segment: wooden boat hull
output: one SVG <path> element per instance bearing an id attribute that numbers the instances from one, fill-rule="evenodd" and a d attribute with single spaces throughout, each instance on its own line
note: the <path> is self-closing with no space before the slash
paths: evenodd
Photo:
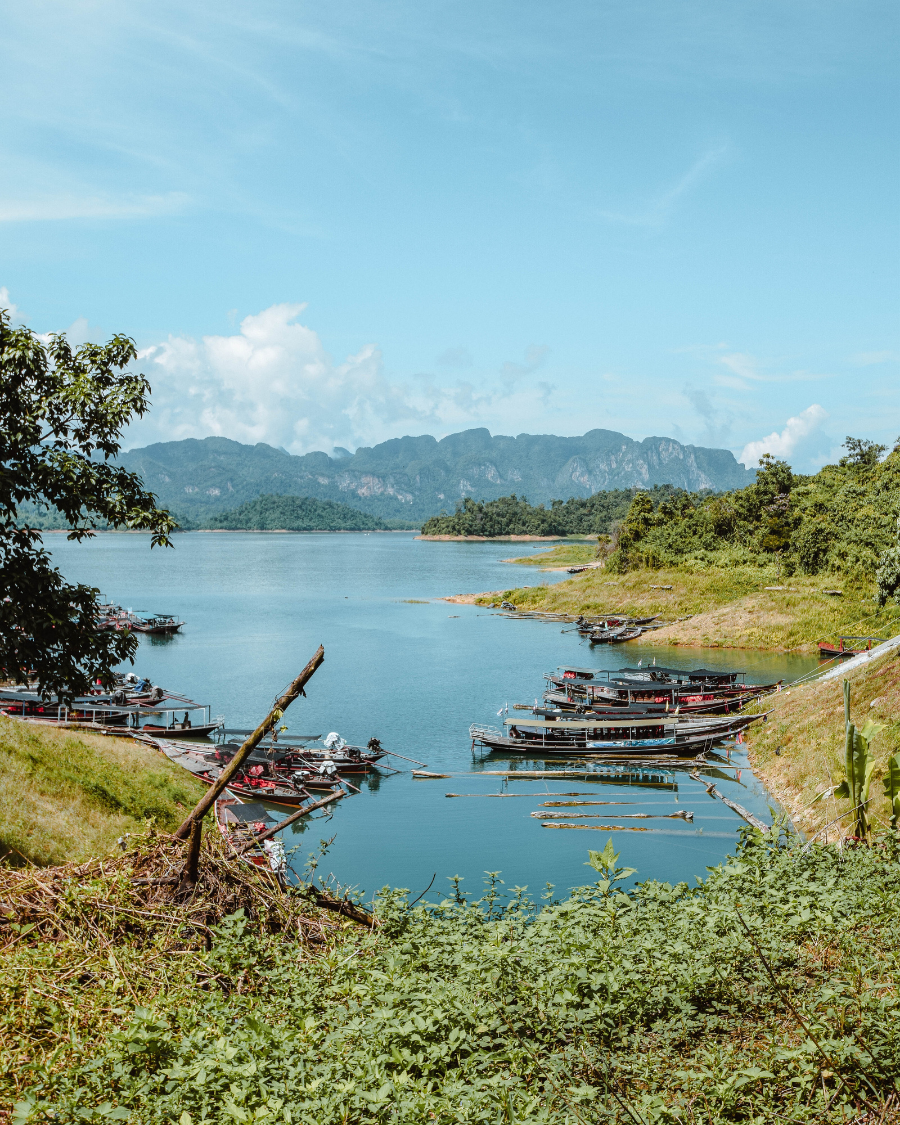
<path id="1" fill-rule="evenodd" d="M 205 738 L 216 732 L 221 727 L 218 723 L 194 725 L 190 727 L 172 726 L 167 727 L 148 725 L 139 728 L 140 732 L 156 737 L 184 739 L 201 737 Z"/>
<path id="2" fill-rule="evenodd" d="M 657 757 L 661 755 L 679 757 L 694 757 L 709 750 L 718 742 L 722 741 L 722 736 L 697 735 L 680 738 L 667 739 L 613 740 L 588 739 L 555 743 L 543 742 L 538 738 L 534 740 L 510 737 L 490 729 L 473 727 L 470 732 L 474 740 L 492 751 L 507 753 L 522 753 L 536 758 L 545 757 L 603 757 Z"/>

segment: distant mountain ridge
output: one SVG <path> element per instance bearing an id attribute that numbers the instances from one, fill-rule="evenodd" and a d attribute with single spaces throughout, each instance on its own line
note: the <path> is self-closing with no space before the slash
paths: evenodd
<path id="1" fill-rule="evenodd" d="M 383 519 L 423 520 L 442 511 L 451 512 L 464 496 L 487 501 L 514 493 L 536 504 L 574 496 L 587 497 L 601 490 L 671 484 L 690 491 L 735 489 L 753 482 L 756 473 L 737 463 L 731 451 L 685 445 L 671 438 L 649 437 L 639 442 L 611 430 L 593 430 L 578 438 L 546 435 L 492 436 L 486 428 L 458 432 L 439 441 L 431 436 L 403 437 L 335 457 L 317 451 L 299 457 L 262 443 L 250 446 L 220 436 L 160 443 L 122 453 L 118 463 L 141 474 L 147 486 L 171 509 L 197 520 L 230 509 L 266 493 L 304 496 L 347 504 Z"/>

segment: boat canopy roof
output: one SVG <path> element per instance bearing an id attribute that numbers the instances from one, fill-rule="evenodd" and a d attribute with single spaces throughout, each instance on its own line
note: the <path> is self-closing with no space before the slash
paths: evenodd
<path id="1" fill-rule="evenodd" d="M 236 803 L 224 805 L 225 821 L 232 821 L 244 824 L 249 824 L 261 822 L 273 826 L 278 823 L 261 803 L 251 803 L 241 804 Z"/>
<path id="2" fill-rule="evenodd" d="M 546 728 L 560 731 L 590 729 L 600 729 L 675 726 L 675 715 L 671 719 L 663 720 L 662 718 L 640 719 L 633 718 L 621 720 L 598 717 L 591 719 L 572 719 L 552 720 L 533 718 L 508 718 L 504 720 L 504 726 L 513 726 Z"/>

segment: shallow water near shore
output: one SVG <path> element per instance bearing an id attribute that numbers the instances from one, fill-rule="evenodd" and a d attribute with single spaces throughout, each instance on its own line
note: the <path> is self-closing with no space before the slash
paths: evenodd
<path id="1" fill-rule="evenodd" d="M 167 688 L 205 703 L 231 727 L 253 728 L 322 642 L 326 660 L 286 718 L 291 733 L 339 733 L 351 743 L 364 744 L 374 734 L 388 747 L 452 778 L 416 781 L 407 773 L 374 775 L 362 782 L 362 792 L 338 803 L 332 816 L 289 829 L 285 841 L 299 870 L 322 838 L 336 837 L 319 870 L 370 895 L 386 884 L 410 888 L 415 897 L 436 875 L 429 900 L 446 895 L 453 875 L 463 876 L 462 890 L 478 894 L 486 871 L 500 871 L 506 888 L 523 884 L 536 896 L 551 882 L 558 895 L 595 877 L 585 865 L 588 849 L 601 849 L 611 835 L 622 862 L 637 869 L 636 879 L 693 880 L 732 851 L 742 820 L 683 771 L 605 769 L 602 779 L 503 780 L 487 770 L 544 769 L 543 763 L 470 752 L 470 723 L 501 724 L 500 708 L 541 698 L 544 673 L 563 663 L 612 669 L 650 662 L 684 668 L 700 666 L 745 669 L 748 682 L 794 679 L 817 666 L 815 657 L 753 651 L 642 648 L 639 642 L 591 648 L 558 623 L 509 619 L 482 607 L 437 601 L 446 595 L 565 580 L 566 574 L 543 573 L 500 561 L 509 555 L 509 543 L 425 542 L 409 534 L 292 534 L 236 533 L 222 535 L 178 534 L 175 550 L 150 550 L 148 535 L 106 533 L 80 545 L 50 534 L 45 542 L 67 579 L 97 586 L 105 597 L 139 613 L 174 613 L 187 621 L 182 634 L 169 638 L 142 638 L 134 669 Z M 766 820 L 770 800 L 739 749 L 717 779 L 719 790 Z M 547 811 L 579 813 L 578 819 L 556 824 L 633 825 L 650 831 L 563 830 L 541 827 Z M 541 808 L 548 799 L 628 803 Z M 677 810 L 693 811 L 693 823 L 661 817 Z M 651 820 L 616 819 L 615 813 L 652 813 Z M 564 769 L 570 764 L 553 760 L 545 768 Z M 499 799 L 486 796 L 503 792 L 520 796 Z"/>

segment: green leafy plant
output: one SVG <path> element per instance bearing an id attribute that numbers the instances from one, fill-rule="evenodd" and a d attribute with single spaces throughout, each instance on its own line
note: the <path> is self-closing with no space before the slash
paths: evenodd
<path id="1" fill-rule="evenodd" d="M 888 759 L 886 775 L 884 779 L 884 792 L 891 804 L 891 827 L 896 831 L 900 822 L 900 754 L 895 754 Z"/>
<path id="2" fill-rule="evenodd" d="M 850 719 L 850 682 L 844 679 L 843 684 L 846 728 L 845 749 L 845 779 L 833 790 L 834 796 L 851 800 L 851 813 L 854 818 L 854 834 L 857 839 L 868 841 L 871 827 L 868 816 L 869 792 L 872 774 L 875 766 L 875 760 L 871 750 L 871 744 L 875 736 L 884 728 L 885 724 L 868 720 L 860 731 Z"/>
<path id="3" fill-rule="evenodd" d="M 585 865 L 589 866 L 601 874 L 602 879 L 598 881 L 598 887 L 604 895 L 610 894 L 615 884 L 623 881 L 636 872 L 634 868 L 616 866 L 620 855 L 614 851 L 611 837 L 602 851 L 588 851 L 589 859 Z"/>

